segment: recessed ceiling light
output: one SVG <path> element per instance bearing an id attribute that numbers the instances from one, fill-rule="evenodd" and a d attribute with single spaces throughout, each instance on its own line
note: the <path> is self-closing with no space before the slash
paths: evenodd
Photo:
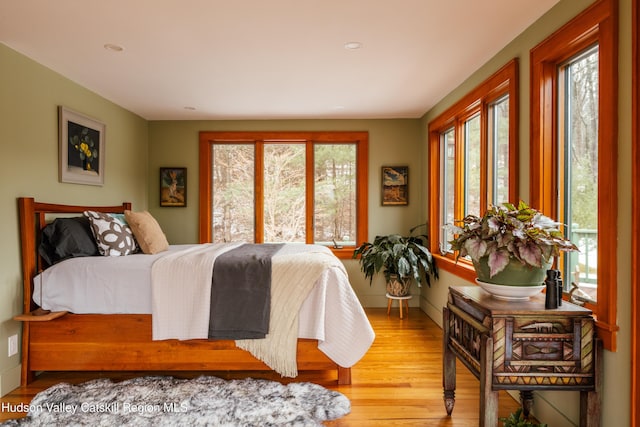
<path id="1" fill-rule="evenodd" d="M 121 52 L 125 49 L 123 47 L 115 44 L 111 44 L 109 43 L 102 46 L 106 49 L 115 52 Z"/>
<path id="2" fill-rule="evenodd" d="M 348 42 L 344 44 L 344 48 L 350 50 L 360 49 L 362 47 L 362 43 L 361 42 L 353 41 L 352 42 Z"/>

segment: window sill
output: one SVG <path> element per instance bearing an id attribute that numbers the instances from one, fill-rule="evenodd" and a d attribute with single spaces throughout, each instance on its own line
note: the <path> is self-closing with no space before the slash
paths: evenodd
<path id="1" fill-rule="evenodd" d="M 456 261 L 455 259 L 445 256 L 434 254 L 434 258 L 436 259 L 436 265 L 439 270 L 447 271 L 460 277 L 470 282 L 474 282 L 477 276 L 474 267 L 468 262 L 462 260 Z"/>
<path id="2" fill-rule="evenodd" d="M 594 318 L 596 319 L 596 323 L 597 337 L 602 340 L 604 348 L 612 352 L 617 352 L 617 333 L 620 328 L 616 325 L 611 325 L 605 322 L 599 321 L 597 315 L 594 311 Z"/>
<path id="3" fill-rule="evenodd" d="M 327 246 L 333 253 L 337 258 L 342 259 L 351 259 L 353 256 L 354 251 L 356 248 L 355 246 L 351 246 L 340 248 L 335 248 L 331 246 Z"/>

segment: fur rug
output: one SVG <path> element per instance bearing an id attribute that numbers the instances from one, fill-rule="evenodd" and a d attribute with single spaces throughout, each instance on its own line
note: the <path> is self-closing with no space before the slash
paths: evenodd
<path id="1" fill-rule="evenodd" d="M 25 418 L 9 421 L 1 426 L 184 426 L 320 426 L 322 421 L 340 418 L 350 412 L 350 401 L 342 394 L 312 383 L 292 383 L 285 385 L 275 381 L 251 379 L 229 381 L 214 377 L 205 376 L 189 380 L 166 377 L 144 377 L 118 382 L 107 379 L 99 379 L 76 385 L 61 383 L 37 394 L 29 406 L 29 415 Z"/>

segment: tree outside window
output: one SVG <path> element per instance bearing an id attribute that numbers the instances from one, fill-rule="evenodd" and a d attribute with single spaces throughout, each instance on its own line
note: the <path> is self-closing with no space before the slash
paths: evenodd
<path id="1" fill-rule="evenodd" d="M 338 256 L 350 256 L 358 240 L 366 240 L 367 218 L 367 165 L 368 135 L 362 132 L 292 133 L 201 132 L 201 168 L 205 171 L 201 176 L 201 241 L 221 242 L 240 241 L 261 243 L 292 242 L 312 243 L 330 246 Z"/>

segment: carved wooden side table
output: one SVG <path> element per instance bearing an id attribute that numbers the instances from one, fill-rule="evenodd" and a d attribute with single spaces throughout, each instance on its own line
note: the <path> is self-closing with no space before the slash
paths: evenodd
<path id="1" fill-rule="evenodd" d="M 565 302 L 559 308 L 546 310 L 543 293 L 524 301 L 508 301 L 496 299 L 477 286 L 450 287 L 447 306 L 443 310 L 444 341 L 443 346 L 443 381 L 445 408 L 450 416 L 455 402 L 456 357 L 480 380 L 480 427 L 498 426 L 498 391 L 503 390 L 519 390 L 524 412 L 527 416 L 533 405 L 533 390 L 580 390 L 580 426 L 593 427 L 600 425 L 600 400 L 599 393 L 602 371 L 602 344 L 596 339 L 594 321 L 590 310 Z"/>

